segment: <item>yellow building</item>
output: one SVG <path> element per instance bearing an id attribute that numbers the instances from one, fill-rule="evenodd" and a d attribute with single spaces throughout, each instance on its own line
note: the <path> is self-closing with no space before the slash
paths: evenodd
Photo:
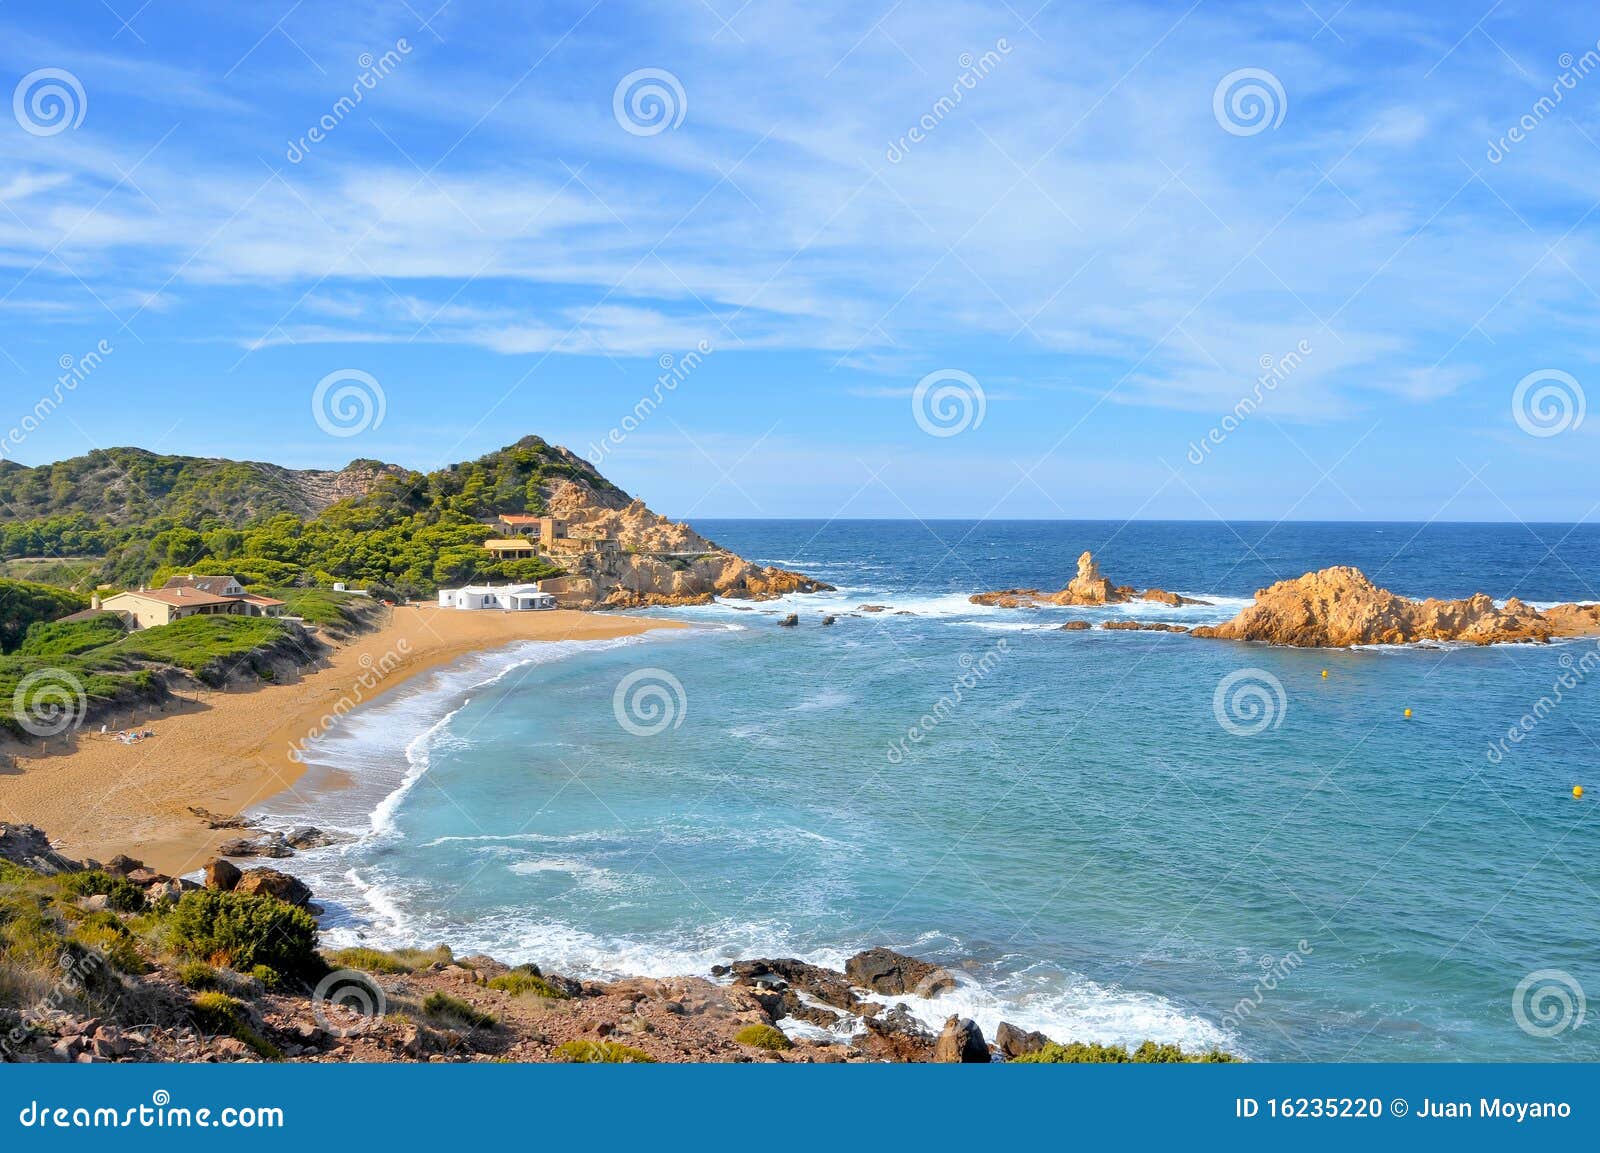
<path id="1" fill-rule="evenodd" d="M 127 591 L 103 599 L 99 604 L 102 609 L 117 613 L 131 628 L 142 629 L 162 626 L 183 618 L 196 615 L 224 615 L 238 613 L 242 607 L 238 600 L 214 595 L 201 589 L 180 587 L 149 590 Z"/>

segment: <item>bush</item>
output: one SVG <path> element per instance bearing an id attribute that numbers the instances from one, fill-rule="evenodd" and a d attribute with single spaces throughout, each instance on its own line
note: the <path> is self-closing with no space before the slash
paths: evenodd
<path id="1" fill-rule="evenodd" d="M 146 896 L 140 888 L 125 878 L 100 871 L 87 871 L 62 875 L 59 882 L 64 893 L 76 897 L 95 895 L 105 895 L 108 899 L 108 907 L 119 912 L 140 912 L 146 908 Z"/>
<path id="2" fill-rule="evenodd" d="M 564 1061 L 574 1063 L 654 1063 L 654 1059 L 642 1050 L 615 1042 L 572 1040 L 559 1045 L 556 1051 Z"/>
<path id="3" fill-rule="evenodd" d="M 494 1015 L 480 1010 L 463 1000 L 442 992 L 433 992 L 426 997 L 422 1005 L 424 1013 L 431 1017 L 440 1018 L 477 1028 L 492 1028 L 499 1023 Z"/>
<path id="4" fill-rule="evenodd" d="M 260 981 L 263 987 L 270 991 L 278 991 L 283 985 L 283 979 L 277 970 L 265 964 L 256 964 L 250 971 L 251 976 Z"/>
<path id="5" fill-rule="evenodd" d="M 176 974 L 181 984 L 190 989 L 198 991 L 214 990 L 220 987 L 221 979 L 216 969 L 202 961 L 185 961 L 178 966 Z"/>
<path id="6" fill-rule="evenodd" d="M 743 1028 L 734 1037 L 738 1043 L 772 1051 L 782 1051 L 792 1048 L 792 1041 L 780 1030 L 770 1025 L 752 1024 Z"/>
<path id="7" fill-rule="evenodd" d="M 129 974 L 142 974 L 149 968 L 139 951 L 132 935 L 116 915 L 103 911 L 84 918 L 72 931 L 71 940 L 89 953 L 102 957 L 116 969 Z"/>
<path id="8" fill-rule="evenodd" d="M 42 656 L 75 655 L 89 651 L 122 639 L 126 632 L 120 618 L 114 614 L 75 621 L 36 622 L 30 626 L 17 652 L 23 655 Z"/>
<path id="9" fill-rule="evenodd" d="M 174 951 L 246 973 L 258 965 L 268 966 L 287 977 L 312 983 L 326 972 L 326 965 L 316 951 L 316 923 L 309 913 L 268 896 L 204 890 L 185 892 L 170 917 L 170 941 Z"/>
<path id="10" fill-rule="evenodd" d="M 1038 1051 L 1011 1059 L 1013 1063 L 1231 1063 L 1238 1059 L 1218 1049 L 1198 1054 L 1185 1054 L 1179 1046 L 1146 1041 L 1131 1054 L 1124 1045 L 1074 1042 L 1065 1045 L 1051 1041 Z"/>
<path id="11" fill-rule="evenodd" d="M 440 963 L 449 964 L 453 959 L 451 951 L 447 946 L 441 945 L 430 950 L 406 949 L 387 951 L 364 946 L 349 947 L 325 954 L 328 961 L 335 967 L 359 970 L 373 974 L 395 975 L 408 973 Z"/>
<path id="12" fill-rule="evenodd" d="M 190 1005 L 196 1027 L 206 1033 L 233 1037 L 243 1042 L 259 1055 L 269 1059 L 281 1058 L 280 1051 L 256 1031 L 249 1022 L 247 1011 L 243 1003 L 224 993 L 213 991 L 198 993 Z"/>
<path id="13" fill-rule="evenodd" d="M 514 995 L 531 994 L 550 999 L 567 999 L 569 995 L 565 990 L 553 984 L 537 973 L 523 967 L 519 967 L 507 973 L 490 979 L 487 984 L 489 988 L 507 991 Z"/>

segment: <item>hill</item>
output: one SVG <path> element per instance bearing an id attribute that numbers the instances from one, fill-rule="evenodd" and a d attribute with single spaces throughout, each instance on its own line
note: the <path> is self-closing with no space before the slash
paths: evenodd
<path id="1" fill-rule="evenodd" d="M 0 559 L 74 557 L 96 562 L 63 568 L 80 587 L 99 582 L 131 586 L 185 571 L 230 572 L 249 583 L 280 587 L 327 585 L 337 580 L 402 597 L 429 597 L 438 587 L 476 581 L 533 581 L 566 575 L 563 591 L 568 604 L 618 606 L 702 601 L 714 595 L 765 597 L 823 587 L 798 574 L 756 566 L 649 510 L 572 452 L 531 435 L 496 452 L 426 474 L 361 459 L 339 472 L 296 471 L 254 462 L 160 456 L 137 449 L 106 450 L 35 469 L 0 464 Z M 497 558 L 482 547 L 485 540 L 502 534 L 492 521 L 511 513 L 558 517 L 566 534 L 514 558 Z"/>
<path id="2" fill-rule="evenodd" d="M 404 474 L 399 467 L 361 458 L 339 471 L 289 469 L 266 463 L 156 454 L 139 448 L 110 448 L 52 464 L 30 467 L 0 460 L 0 507 L 9 519 L 23 522 L 82 515 L 115 525 L 137 524 L 161 516 L 192 522 L 210 519 L 236 526 L 265 515 L 283 512 L 310 518 L 337 501 L 365 494 L 381 476 Z"/>

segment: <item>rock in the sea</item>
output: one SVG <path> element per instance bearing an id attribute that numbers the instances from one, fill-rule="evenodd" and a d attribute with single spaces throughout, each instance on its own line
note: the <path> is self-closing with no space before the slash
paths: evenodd
<path id="1" fill-rule="evenodd" d="M 251 857 L 286 858 L 294 855 L 294 850 L 282 840 L 273 837 L 256 839 L 238 838 L 223 842 L 218 848 L 218 852 L 225 856 L 247 858 Z"/>
<path id="2" fill-rule="evenodd" d="M 205 888 L 223 891 L 231 891 L 237 886 L 242 876 L 241 870 L 229 861 L 219 858 L 207 864 L 205 868 Z"/>
<path id="3" fill-rule="evenodd" d="M 845 974 L 853 984 L 882 994 L 932 997 L 955 987 L 956 982 L 948 971 L 938 966 L 880 947 L 862 951 L 846 961 Z"/>
<path id="4" fill-rule="evenodd" d="M 995 1045 L 1006 1058 L 1012 1059 L 1039 1051 L 1048 1044 L 1050 1039 L 1039 1031 L 1025 1031 L 1003 1020 L 997 1027 L 995 1038 Z"/>
<path id="5" fill-rule="evenodd" d="M 1036 608 L 1042 605 L 1071 606 L 1102 606 L 1142 599 L 1174 606 L 1207 603 L 1158 589 L 1151 589 L 1141 593 L 1132 587 L 1115 585 L 1103 575 L 1091 552 L 1085 550 L 1078 559 L 1076 574 L 1063 590 L 1052 594 L 1035 589 L 1016 588 L 976 594 L 969 597 L 970 603 L 1005 608 Z"/>
<path id="6" fill-rule="evenodd" d="M 838 972 L 792 958 L 764 958 L 740 961 L 721 969 L 721 974 L 713 970 L 714 975 L 732 975 L 735 985 L 753 988 L 763 994 L 778 994 L 777 1001 L 783 1004 L 787 999 L 780 995 L 790 986 L 827 1005 L 851 1012 L 860 1011 L 861 1005 L 852 988 L 852 982 Z"/>
<path id="7" fill-rule="evenodd" d="M 1091 553 L 1087 550 L 1080 555 L 1077 564 L 1077 573 L 1064 590 L 1055 598 L 1058 603 L 1087 605 L 1113 603 L 1126 598 L 1101 572 Z"/>
<path id="8" fill-rule="evenodd" d="M 302 826 L 291 829 L 283 835 L 283 841 L 295 849 L 308 849 L 324 847 L 332 843 L 331 838 L 320 829 L 310 826 Z"/>
<path id="9" fill-rule="evenodd" d="M 261 867 L 244 871 L 233 890 L 242 893 L 267 895 L 293 905 L 304 906 L 309 904 L 312 892 L 305 884 L 293 876 L 271 868 Z"/>
<path id="10" fill-rule="evenodd" d="M 989 1063 L 992 1059 L 980 1029 L 970 1018 L 950 1016 L 935 1043 L 933 1057 L 934 1063 Z"/>
<path id="11" fill-rule="evenodd" d="M 1088 631 L 1092 627 L 1089 621 L 1082 620 L 1073 620 L 1067 622 L 1060 626 L 1061 630 L 1066 631 Z"/>
<path id="12" fill-rule="evenodd" d="M 1452 641 L 1476 644 L 1548 641 L 1552 636 L 1579 635 L 1600 631 L 1600 611 L 1589 612 L 1589 606 L 1563 605 L 1542 613 L 1513 597 L 1501 607 L 1483 593 L 1459 600 L 1410 600 L 1378 587 L 1359 569 L 1338 565 L 1257 591 L 1255 602 L 1227 623 L 1193 629 L 1194 636 L 1255 641 L 1301 647 L 1343 647 L 1353 645 Z"/>
<path id="13" fill-rule="evenodd" d="M 799 623 L 799 618 L 797 613 L 791 613 L 781 618 L 777 623 L 782 627 L 796 627 Z"/>
<path id="14" fill-rule="evenodd" d="M 823 616 L 821 623 L 824 627 L 833 625 L 836 621 L 836 616 L 831 614 Z"/>
<path id="15" fill-rule="evenodd" d="M 1175 607 L 1186 605 L 1209 605 L 1211 602 L 1185 597 L 1181 595 L 1163 590 L 1151 588 L 1138 595 L 1140 599 L 1160 603 Z"/>

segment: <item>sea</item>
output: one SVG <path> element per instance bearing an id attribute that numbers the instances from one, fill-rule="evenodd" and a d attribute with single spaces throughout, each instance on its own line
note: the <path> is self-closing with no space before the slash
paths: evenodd
<path id="1" fill-rule="evenodd" d="M 960 1012 L 991 1036 L 1001 1020 L 1063 1040 L 1219 1046 L 1254 1061 L 1600 1060 L 1600 1028 L 1585 1000 L 1600 984 L 1600 647 L 1593 641 L 1483 647 L 1433 645 L 1297 650 L 1147 631 L 1065 630 L 1068 621 L 1222 622 L 1271 582 L 1346 563 L 1401 595 L 1460 597 L 1479 591 L 1538 604 L 1600 600 L 1600 527 L 1571 525 L 972 521 L 728 521 L 695 524 L 724 548 L 829 581 L 837 592 L 645 612 L 689 625 L 617 641 L 507 645 L 414 680 L 353 714 L 310 745 L 308 775 L 257 813 L 274 827 L 315 823 L 340 841 L 283 863 L 313 885 L 330 942 L 450 946 L 583 977 L 698 974 L 735 959 L 789 955 L 837 967 L 853 952 L 880 944 L 947 965 L 959 987 L 908 1005 L 932 1027 Z M 1206 604 L 1006 609 L 971 605 L 978 590 L 1063 587 L 1088 549 L 1115 583 L 1172 590 Z"/>

